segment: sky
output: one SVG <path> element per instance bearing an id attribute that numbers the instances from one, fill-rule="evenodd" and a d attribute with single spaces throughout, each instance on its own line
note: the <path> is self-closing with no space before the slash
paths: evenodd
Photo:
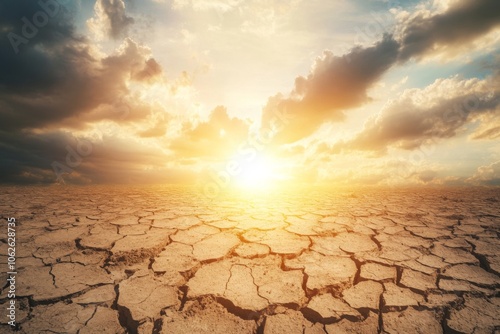
<path id="1" fill-rule="evenodd" d="M 280 0 L 47 0 L 27 1 L 4 0 L 0 2 L 0 183 L 29 184 L 77 184 L 120 183 L 129 184 L 198 183 L 211 195 L 230 184 L 253 186 L 298 183 L 345 185 L 500 185 L 500 2 L 496 0 L 455 0 L 415 1 L 369 0 L 362 1 Z"/>

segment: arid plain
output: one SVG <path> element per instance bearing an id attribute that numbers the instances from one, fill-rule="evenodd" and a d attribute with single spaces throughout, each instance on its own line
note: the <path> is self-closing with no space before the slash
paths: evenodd
<path id="1" fill-rule="evenodd" d="M 19 333 L 300 333 L 498 333 L 500 329 L 500 192 L 498 188 L 398 188 L 346 190 L 303 188 L 264 194 L 231 192 L 210 200 L 194 187 L 152 187 L 54 186 L 50 187 L 4 187 L 0 196 L 1 216 L 16 218 L 16 320 Z M 2 313 L 0 333 L 10 332 L 5 313 L 9 302 L 7 278 L 7 227 L 4 219 L 1 243 L 2 291 L 0 302 Z"/>

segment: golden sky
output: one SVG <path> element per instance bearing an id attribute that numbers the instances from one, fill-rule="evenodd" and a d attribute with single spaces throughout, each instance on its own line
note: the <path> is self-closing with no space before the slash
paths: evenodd
<path id="1" fill-rule="evenodd" d="M 2 183 L 198 183 L 206 186 L 207 191 L 230 184 L 261 186 L 276 183 L 367 184 L 396 185 L 433 184 L 500 184 L 500 75 L 498 71 L 500 43 L 500 4 L 497 0 L 371 1 L 191 0 L 100 0 L 94 1 L 46 0 L 38 1 L 3 1 L 0 5 L 0 171 Z"/>

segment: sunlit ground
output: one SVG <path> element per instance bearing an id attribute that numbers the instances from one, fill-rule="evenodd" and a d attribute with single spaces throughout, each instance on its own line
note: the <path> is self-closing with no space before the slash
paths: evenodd
<path id="1" fill-rule="evenodd" d="M 273 188 L 245 187 L 225 188 L 216 198 L 208 198 L 200 188 L 184 186 L 69 186 L 5 188 L 0 196 L 3 214 L 18 218 L 19 263 L 29 263 L 19 267 L 16 291 L 23 299 L 34 301 L 23 321 L 24 333 L 40 333 L 41 328 L 50 328 L 59 333 L 74 333 L 85 326 L 92 326 L 89 333 L 101 333 L 103 328 L 111 328 L 110 333 L 139 332 L 137 323 L 161 323 L 165 333 L 219 333 L 221 322 L 232 325 L 225 333 L 257 333 L 257 324 L 271 329 L 275 320 L 283 322 L 281 333 L 303 333 L 303 328 L 315 326 L 321 333 L 358 332 L 364 325 L 372 333 L 399 333 L 402 325 L 407 333 L 440 333 L 443 327 L 462 333 L 472 333 L 475 326 L 491 334 L 498 321 L 498 304 L 493 300 L 500 284 L 497 234 L 500 196 L 497 189 L 479 188 L 373 188 L 347 189 L 307 186 L 277 186 Z M 271 175 L 262 166 L 241 177 L 251 185 L 267 185 Z M 464 314 L 475 315 L 466 323 L 460 320 Z M 295 324 L 300 330 L 285 330 L 289 324 Z M 7 326 L 0 324 L 0 332 L 7 332 Z M 477 313 L 478 304 L 485 312 Z M 198 326 L 211 329 L 204 332 Z"/>

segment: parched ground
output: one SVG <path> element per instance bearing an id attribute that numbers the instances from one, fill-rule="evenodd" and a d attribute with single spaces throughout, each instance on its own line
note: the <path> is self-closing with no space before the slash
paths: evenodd
<path id="1" fill-rule="evenodd" d="M 174 187 L 55 187 L 0 187 L 0 216 L 17 218 L 16 237 L 17 275 L 16 286 L 18 332 L 23 333 L 297 333 L 500 333 L 500 188 L 489 188 L 324 190 L 303 188 L 268 194 L 228 194 L 209 201 L 196 188 Z M 4 218 L 0 235 L 1 256 L 0 333 L 11 332 L 7 323 L 7 227 Z"/>

